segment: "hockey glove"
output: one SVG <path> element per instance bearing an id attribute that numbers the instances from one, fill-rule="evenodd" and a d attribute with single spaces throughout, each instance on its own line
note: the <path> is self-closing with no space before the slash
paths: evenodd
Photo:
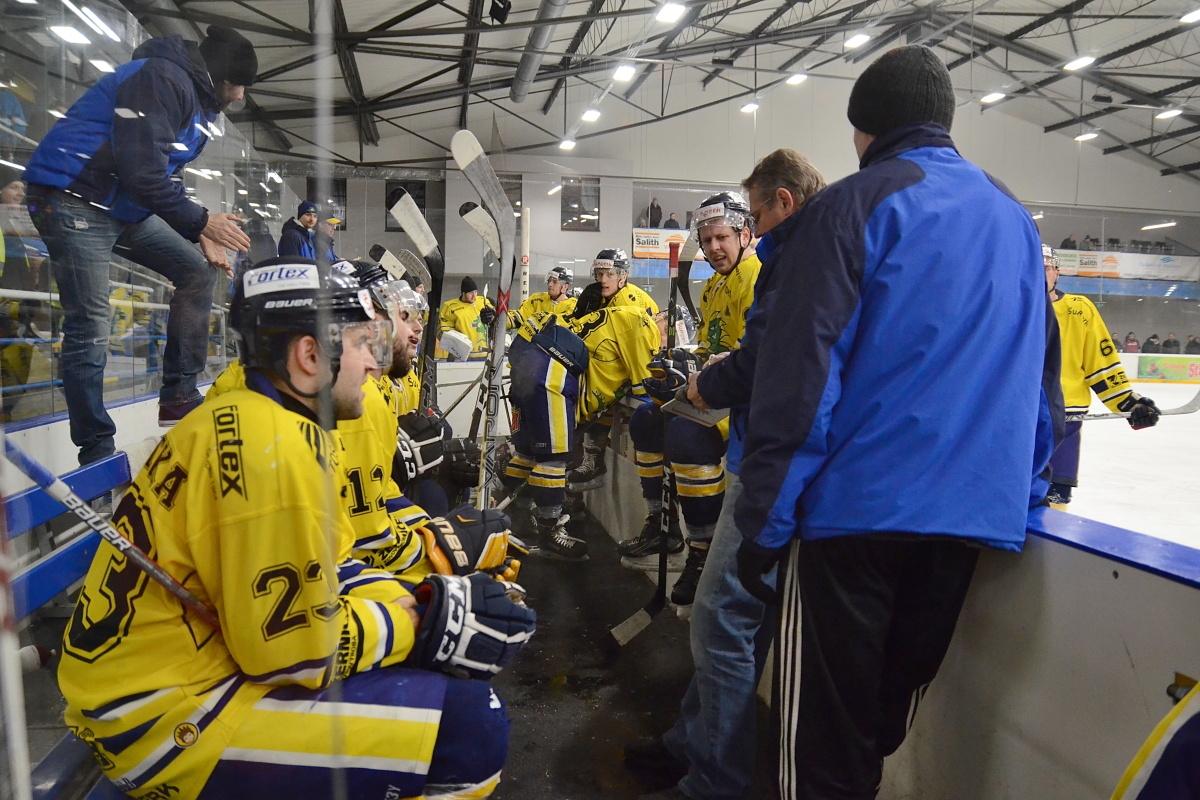
<path id="1" fill-rule="evenodd" d="M 569 316 L 572 318 L 578 318 L 600 309 L 603 304 L 603 298 L 599 283 L 592 283 L 583 289 L 577 299 L 575 308 Z"/>
<path id="2" fill-rule="evenodd" d="M 665 403 L 675 398 L 676 392 L 687 384 L 688 375 L 697 372 L 701 369 L 701 363 L 695 355 L 677 347 L 668 356 L 659 354 L 649 365 L 651 376 L 643 381 L 642 385 L 648 395 L 661 403 Z"/>
<path id="3" fill-rule="evenodd" d="M 412 412 L 399 418 L 397 449 L 393 459 L 392 476 L 402 490 L 411 481 L 442 463 L 444 444 L 442 436 L 441 418 L 431 411 L 430 413 Z"/>
<path id="4" fill-rule="evenodd" d="M 523 604 L 524 590 L 515 584 L 499 582 L 480 572 L 470 576 L 431 575 L 415 588 L 414 594 L 419 606 L 425 609 L 407 664 L 424 669 L 445 671 L 451 674 L 486 680 L 501 671 L 527 643 L 536 629 L 536 613 Z"/>
<path id="5" fill-rule="evenodd" d="M 477 441 L 470 439 L 452 439 L 444 444 L 444 459 L 440 469 L 441 476 L 452 485 L 462 488 L 475 486 L 478 482 L 480 449 Z"/>
<path id="6" fill-rule="evenodd" d="M 1130 414 L 1128 422 L 1132 429 L 1138 430 L 1155 426 L 1158 422 L 1160 417 L 1160 411 L 1153 400 L 1147 397 L 1131 393 L 1118 407 L 1119 411 Z"/>
<path id="7" fill-rule="evenodd" d="M 737 573 L 740 581 L 748 593 L 767 605 L 779 605 L 779 594 L 766 579 L 770 576 L 772 584 L 776 581 L 772 574 L 787 548 L 765 548 L 745 539 L 737 551 Z"/>
<path id="8" fill-rule="evenodd" d="M 489 306 L 485 306 L 480 311 L 480 321 L 486 326 L 490 327 L 494 321 L 496 316 L 495 310 Z"/>
<path id="9" fill-rule="evenodd" d="M 478 510 L 469 504 L 462 504 L 443 517 L 435 518 L 421 531 L 428 559 L 438 574 L 463 576 L 478 571 L 485 571 L 491 574 L 503 573 L 509 560 L 510 543 L 514 552 L 528 552 L 521 541 L 511 536 L 511 521 L 507 514 L 497 509 Z"/>

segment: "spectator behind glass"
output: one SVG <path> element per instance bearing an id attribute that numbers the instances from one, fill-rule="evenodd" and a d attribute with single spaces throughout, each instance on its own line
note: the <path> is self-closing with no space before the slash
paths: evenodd
<path id="1" fill-rule="evenodd" d="M 667 229 L 680 229 L 680 224 L 676 217 L 676 213 L 671 213 L 668 220 L 664 223 L 663 227 Z"/>
<path id="2" fill-rule="evenodd" d="M 14 149 L 24 144 L 20 137 L 25 135 L 27 128 L 27 120 L 21 103 L 9 88 L 14 82 L 14 75 L 9 71 L 4 71 L 0 76 L 0 121 L 8 130 L 0 129 L 0 146 L 10 157 Z"/>
<path id="3" fill-rule="evenodd" d="M 1150 336 L 1142 345 L 1142 353 L 1155 354 L 1162 352 L 1161 341 L 1156 333 Z"/>
<path id="4" fill-rule="evenodd" d="M 662 209 L 658 202 L 657 198 L 652 198 L 647 214 L 650 227 L 657 228 L 661 227 L 662 217 Z"/>
<path id="5" fill-rule="evenodd" d="M 1072 233 L 1060 243 L 1060 249 L 1065 249 L 1078 250 L 1079 246 L 1074 233 Z"/>
<path id="6" fill-rule="evenodd" d="M 1136 353 L 1140 352 L 1140 344 L 1133 331 L 1130 331 L 1125 338 L 1124 345 L 1125 343 L 1125 352 L 1130 353 Z"/>
<path id="7" fill-rule="evenodd" d="M 1161 343 L 1161 352 L 1165 354 L 1179 354 L 1181 351 L 1181 342 L 1177 340 L 1173 332 L 1168 334 L 1168 338 Z"/>
<path id="8" fill-rule="evenodd" d="M 318 206 L 310 200 L 304 200 L 298 205 L 296 217 L 285 222 L 281 233 L 278 252 L 278 256 L 296 256 L 316 259 L 315 230 L 318 218 Z"/>
<path id="9" fill-rule="evenodd" d="M 1195 355 L 1200 354 L 1200 342 L 1195 335 L 1188 335 L 1187 340 L 1184 346 L 1184 354 Z"/>

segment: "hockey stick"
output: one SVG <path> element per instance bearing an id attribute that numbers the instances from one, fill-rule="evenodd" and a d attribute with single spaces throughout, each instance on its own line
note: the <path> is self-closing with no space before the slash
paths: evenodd
<path id="1" fill-rule="evenodd" d="M 690 295 L 689 275 L 695 257 L 699 249 L 699 242 L 698 237 L 690 236 L 685 240 L 679 255 L 678 276 L 674 282 L 677 286 L 684 303 L 698 327 L 700 320 Z"/>
<path id="2" fill-rule="evenodd" d="M 468 201 L 460 205 L 459 216 L 479 235 L 494 257 L 498 260 L 500 256 L 499 230 L 495 221 L 490 214 L 476 203 Z"/>
<path id="3" fill-rule="evenodd" d="M 68 485 L 27 454 L 10 440 L 5 439 L 5 454 L 10 462 L 45 491 L 52 498 L 58 501 L 77 516 L 137 567 L 162 586 L 196 614 L 215 631 L 220 631 L 219 619 L 215 611 L 206 605 L 100 516 L 84 501 L 73 492 Z"/>
<path id="4" fill-rule="evenodd" d="M 12 582 L 17 567 L 6 527 L 4 515 L 0 517 L 0 604 L 0 700 L 3 704 L 3 719 L 7 744 L 11 796 L 17 800 L 29 800 L 32 796 L 29 749 L 26 722 L 24 694 L 21 675 L 24 670 L 24 657 L 29 648 L 20 648 Z"/>
<path id="5" fill-rule="evenodd" d="M 488 508 L 490 487 L 495 478 L 494 452 L 496 447 L 495 427 L 500 397 L 500 379 L 505 358 L 508 305 L 515 268 L 514 248 L 516 231 L 513 209 L 488 158 L 472 133 L 461 129 L 452 138 L 451 149 L 455 162 L 494 213 L 499 234 L 500 254 L 499 286 L 496 305 L 496 317 L 493 323 L 491 349 L 486 369 L 487 407 L 483 427 L 484 446 L 481 454 L 480 477 L 475 506 L 480 509 Z"/>
<path id="6" fill-rule="evenodd" d="M 662 507 L 660 517 L 660 542 L 658 554 L 657 585 L 654 594 L 647 604 L 630 617 L 613 628 L 610 632 L 620 646 L 626 645 L 646 628 L 657 614 L 666 606 L 666 587 L 670 523 L 675 513 L 675 505 L 664 463 L 662 495 Z M 667 313 L 667 355 L 668 359 L 675 344 L 676 297 L 680 265 L 680 244 L 672 241 L 669 245 L 669 274 L 671 285 Z M 664 443 L 668 417 L 663 414 Z"/>
<path id="7" fill-rule="evenodd" d="M 387 271 L 390 277 L 395 280 L 402 279 L 406 271 L 404 265 L 386 248 L 380 244 L 376 243 L 370 249 L 368 255 Z"/>
<path id="8" fill-rule="evenodd" d="M 426 287 L 430 309 L 430 318 L 424 330 L 416 367 L 421 379 L 420 402 L 424 407 L 429 407 L 436 380 L 436 368 L 432 353 L 437 341 L 437 315 L 441 302 L 445 269 L 444 259 L 428 223 L 413 199 L 403 188 L 399 188 L 400 198 L 388 211 L 415 244 L 428 269 L 430 280 Z"/>
<path id="9" fill-rule="evenodd" d="M 1174 408 L 1159 411 L 1160 416 L 1167 416 L 1189 414 L 1200 411 L 1200 390 L 1187 404 Z M 1107 413 L 1083 416 L 1081 421 L 1089 421 L 1120 418 L 1127 419 L 1131 414 L 1127 412 L 1120 413 Z"/>
<path id="10" fill-rule="evenodd" d="M 428 289 L 432 286 L 433 280 L 428 268 L 423 259 L 410 250 L 402 249 L 397 254 L 398 261 L 403 265 L 407 272 L 413 275 L 417 278 L 418 285 L 423 285 Z"/>

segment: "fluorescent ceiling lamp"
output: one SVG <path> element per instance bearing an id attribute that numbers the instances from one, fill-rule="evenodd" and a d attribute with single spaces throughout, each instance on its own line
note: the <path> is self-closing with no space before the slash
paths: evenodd
<path id="1" fill-rule="evenodd" d="M 594 214 L 582 214 L 579 219 L 588 220 L 597 220 L 598 216 Z"/>
<path id="2" fill-rule="evenodd" d="M 260 203 L 251 202 L 250 201 L 249 206 L 253 208 L 257 208 L 260 207 Z"/>
<path id="3" fill-rule="evenodd" d="M 204 178 L 207 179 L 212 180 L 211 175 L 206 174 L 200 170 L 194 169 L 190 167 L 185 167 L 185 171 Z"/>
<path id="4" fill-rule="evenodd" d="M 685 6 L 679 3 L 671 2 L 667 2 L 661 7 L 656 16 L 657 21 L 665 23 L 675 23 L 682 17 L 686 10 Z"/>
<path id="5" fill-rule="evenodd" d="M 8 167 L 23 171 L 26 170 L 24 166 L 17 163 L 0 158 L 0 165 L 8 166 Z"/>
<path id="6" fill-rule="evenodd" d="M 1182 23 L 1189 24 L 1200 21 L 1200 10 L 1196 10 L 1185 14 L 1180 20 Z"/>
<path id="7" fill-rule="evenodd" d="M 265 191 L 270 192 L 273 190 L 263 182 L 259 182 L 259 184 Z"/>
<path id="8" fill-rule="evenodd" d="M 53 26 L 49 29 L 65 42 L 75 44 L 89 44 L 92 42 L 86 36 L 71 26 Z"/>
<path id="9" fill-rule="evenodd" d="M 855 49 L 865 44 L 871 40 L 871 36 L 864 33 L 860 33 L 852 36 L 844 42 L 844 49 Z"/>
<path id="10" fill-rule="evenodd" d="M 589 107 L 581 116 L 582 121 L 587 122 L 593 122 L 599 119 L 601 115 L 600 111 Z"/>
<path id="11" fill-rule="evenodd" d="M 1065 64 L 1063 69 L 1069 71 L 1075 71 L 1088 66 L 1095 62 L 1096 58 L 1089 56 L 1082 56 Z"/>
<path id="12" fill-rule="evenodd" d="M 62 0 L 63 4 L 85 23 L 91 29 L 96 33 L 103 36 L 104 32 L 97 24 L 90 19 L 76 6 L 69 0 Z"/>
<path id="13" fill-rule="evenodd" d="M 283 182 L 281 176 L 277 172 L 273 171 L 269 171 L 267 174 L 267 179 L 274 182 L 282 184 Z"/>
<path id="14" fill-rule="evenodd" d="M 18 3 L 25 4 L 37 4 L 37 0 L 17 0 Z"/>
<path id="15" fill-rule="evenodd" d="M 1093 132 L 1086 132 L 1082 133 L 1075 137 L 1075 141 L 1082 142 L 1097 138 L 1099 133 Z"/>
<path id="16" fill-rule="evenodd" d="M 552 196 L 559 192 L 562 188 L 561 184 L 557 185 L 547 192 L 548 196 Z"/>
<path id="17" fill-rule="evenodd" d="M 243 196 L 248 195 L 248 191 L 244 189 L 238 189 L 237 192 L 238 194 Z"/>
<path id="18" fill-rule="evenodd" d="M 1158 120 L 1164 120 L 1179 116 L 1183 113 L 1182 109 L 1167 109 L 1155 115 Z"/>
<path id="19" fill-rule="evenodd" d="M 1040 220 L 1044 217 L 1044 213 L 1040 211 L 1033 215 L 1032 214 L 1032 219 L 1036 220 Z"/>
<path id="20" fill-rule="evenodd" d="M 630 80 L 634 77 L 636 70 L 634 66 L 627 64 L 621 64 L 615 69 L 613 76 L 613 80 L 619 82 L 626 82 Z"/>
<path id="21" fill-rule="evenodd" d="M 90 63 L 99 71 L 103 73 L 111 73 L 115 71 L 114 65 L 102 59 L 89 59 Z"/>
<path id="22" fill-rule="evenodd" d="M 808 76 L 804 73 L 797 73 L 790 76 L 786 81 L 787 84 L 795 86 L 800 84 L 807 80 Z"/>
<path id="23" fill-rule="evenodd" d="M 744 113 L 752 113 L 758 109 L 759 105 L 757 101 L 752 100 L 744 104 L 739 110 Z"/>
<path id="24" fill-rule="evenodd" d="M 572 150 L 576 147 L 576 142 L 571 139 L 565 139 L 559 143 L 559 149 L 566 150 Z"/>
<path id="25" fill-rule="evenodd" d="M 87 7 L 82 8 L 82 14 L 86 22 L 90 25 L 99 33 L 106 36 L 113 41 L 118 42 L 122 40 L 97 14 Z"/>
<path id="26" fill-rule="evenodd" d="M 980 102 L 984 104 L 989 104 L 997 102 L 1007 96 L 1006 94 L 1001 92 L 992 92 L 982 97 Z"/>
<path id="27" fill-rule="evenodd" d="M 63 119 L 67 116 L 64 113 L 56 109 L 49 109 L 47 113 L 56 118 Z"/>
<path id="28" fill-rule="evenodd" d="M 1175 221 L 1168 222 L 1153 224 L 1141 227 L 1141 230 L 1145 231 L 1173 227 L 1177 225 Z"/>

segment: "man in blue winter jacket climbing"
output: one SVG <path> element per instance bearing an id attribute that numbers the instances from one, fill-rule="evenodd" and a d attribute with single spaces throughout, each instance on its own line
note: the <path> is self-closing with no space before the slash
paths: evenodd
<path id="1" fill-rule="evenodd" d="M 104 405 L 103 391 L 110 325 L 109 295 L 110 254 L 114 252 L 161 274 L 175 286 L 168 320 L 159 411 L 160 425 L 170 426 L 202 400 L 195 386 L 206 362 L 210 310 L 218 269 L 229 271 L 227 250 L 246 252 L 250 243 L 235 214 L 213 213 L 188 199 L 183 183 L 172 178 L 200 155 L 223 109 L 240 100 L 258 72 L 253 44 L 234 30 L 212 25 L 199 45 L 176 36 L 146 41 L 133 52 L 133 59 L 95 83 L 48 132 L 30 159 L 24 175 L 30 214 L 50 252 L 64 312 L 62 374 L 72 437 L 83 465 L 113 454 L 115 426 Z"/>
<path id="2" fill-rule="evenodd" d="M 774 599 L 761 576 L 781 562 L 776 711 L 781 721 L 780 796 L 786 800 L 867 800 L 877 795 L 884 758 L 900 747 L 919 701 L 947 652 L 982 547 L 1020 551 L 1028 527 L 1044 509 L 1049 458 L 1063 426 L 1057 323 L 1045 289 L 1039 234 L 1028 212 L 1000 183 L 959 155 L 949 134 L 956 103 L 949 72 L 930 48 L 908 45 L 882 55 L 857 78 L 847 107 L 861 169 L 814 196 L 795 218 L 794 230 L 764 262 L 755 297 L 775 292 L 777 299 L 758 349 L 735 520 L 743 541 L 737 557 L 739 577 L 750 592 Z"/>

